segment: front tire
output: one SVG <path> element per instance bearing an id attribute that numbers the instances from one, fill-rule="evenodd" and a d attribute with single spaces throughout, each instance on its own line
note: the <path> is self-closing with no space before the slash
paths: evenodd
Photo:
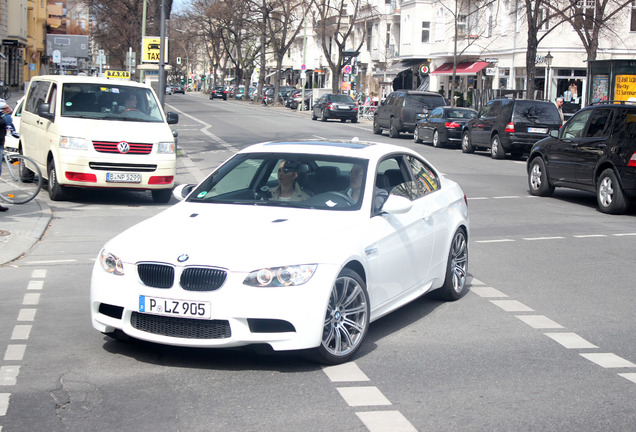
<path id="1" fill-rule="evenodd" d="M 324 322 L 323 332 L 320 345 L 307 353 L 311 359 L 320 363 L 333 365 L 349 361 L 360 347 L 368 331 L 370 311 L 369 300 L 365 282 L 355 271 L 344 268 L 334 282 L 327 307 Z"/>
<path id="2" fill-rule="evenodd" d="M 528 183 L 530 194 L 534 196 L 539 196 L 546 197 L 552 195 L 555 188 L 550 183 L 548 179 L 545 164 L 541 157 L 535 157 L 532 161 L 528 173 Z"/>
<path id="3" fill-rule="evenodd" d="M 169 202 L 171 198 L 172 194 L 172 189 L 159 189 L 155 190 L 151 190 L 151 191 L 153 202 L 160 204 L 164 204 Z"/>
<path id="4" fill-rule="evenodd" d="M 52 201 L 61 201 L 65 199 L 67 193 L 66 188 L 58 183 L 55 165 L 52 158 L 47 165 L 48 179 L 48 190 L 49 196 Z"/>
<path id="5" fill-rule="evenodd" d="M 315 113 L 315 110 L 312 110 L 312 120 L 315 120 L 313 121 L 317 120 L 317 117 Z"/>
<path id="6" fill-rule="evenodd" d="M 446 301 L 454 301 L 464 296 L 467 291 L 466 283 L 468 259 L 468 248 L 467 235 L 463 228 L 459 228 L 455 233 L 450 247 L 444 284 L 437 292 L 440 299 Z"/>
<path id="7" fill-rule="evenodd" d="M 389 131 L 389 137 L 392 138 L 398 138 L 400 134 L 400 133 L 395 125 L 395 122 L 393 118 L 390 120 Z"/>
<path id="8" fill-rule="evenodd" d="M 322 109 L 321 114 L 321 118 L 319 119 L 323 122 L 326 122 L 327 120 L 327 116 L 324 109 L 323 111 Z"/>
<path id="9" fill-rule="evenodd" d="M 464 153 L 474 153 L 474 148 L 471 143 L 470 135 L 469 131 L 465 131 L 462 136 L 462 143 L 461 145 L 463 154 Z"/>
<path id="10" fill-rule="evenodd" d="M 599 177 L 597 183 L 597 200 L 600 211 L 609 214 L 624 214 L 627 210 L 629 206 L 629 199 L 623 192 L 613 169 L 609 168 L 603 171 Z"/>

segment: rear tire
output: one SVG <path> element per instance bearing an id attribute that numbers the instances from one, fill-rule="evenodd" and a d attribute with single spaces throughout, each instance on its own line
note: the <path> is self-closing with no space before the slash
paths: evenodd
<path id="1" fill-rule="evenodd" d="M 420 137 L 419 136 L 418 127 L 416 126 L 414 130 L 414 142 L 417 143 L 422 143 L 422 141 Z"/>
<path id="2" fill-rule="evenodd" d="M 400 134 L 400 133 L 396 127 L 395 124 L 393 117 L 390 121 L 389 130 L 389 137 L 392 138 L 398 138 Z"/>
<path id="3" fill-rule="evenodd" d="M 444 285 L 437 290 L 438 297 L 442 300 L 447 301 L 453 301 L 457 300 L 466 294 L 467 290 L 466 285 L 468 258 L 468 243 L 466 233 L 463 228 L 459 228 L 455 233 L 452 240 L 449 252 Z"/>
<path id="4" fill-rule="evenodd" d="M 505 151 L 501 143 L 500 137 L 496 134 L 492 136 L 491 143 L 491 157 L 494 159 L 504 159 L 505 157 Z"/>
<path id="5" fill-rule="evenodd" d="M 609 168 L 603 171 L 599 177 L 597 183 L 597 200 L 600 211 L 609 214 L 624 214 L 627 210 L 630 204 L 629 199 L 622 190 L 619 182 L 613 169 Z"/>
<path id="6" fill-rule="evenodd" d="M 353 123 L 358 123 L 358 118 L 352 118 L 351 121 Z"/>
<path id="7" fill-rule="evenodd" d="M 536 157 L 531 161 L 528 173 L 528 183 L 530 195 L 546 197 L 552 195 L 555 188 L 550 183 L 548 179 L 545 164 L 541 157 Z"/>
<path id="8" fill-rule="evenodd" d="M 439 139 L 439 132 L 436 130 L 434 130 L 433 134 L 432 143 L 433 147 L 438 148 L 442 147 L 442 145 Z"/>

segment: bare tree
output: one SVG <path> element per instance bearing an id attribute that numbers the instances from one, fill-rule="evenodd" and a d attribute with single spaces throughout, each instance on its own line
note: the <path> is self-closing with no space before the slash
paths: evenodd
<path id="1" fill-rule="evenodd" d="M 332 77 L 332 92 L 338 93 L 341 79 L 342 69 L 344 65 L 345 52 L 350 50 L 358 53 L 366 39 L 366 26 L 362 26 L 362 34 L 359 42 L 355 42 L 354 33 L 355 25 L 359 19 L 360 15 L 371 7 L 366 0 L 312 0 L 312 6 L 311 11 L 314 31 L 330 68 Z"/>

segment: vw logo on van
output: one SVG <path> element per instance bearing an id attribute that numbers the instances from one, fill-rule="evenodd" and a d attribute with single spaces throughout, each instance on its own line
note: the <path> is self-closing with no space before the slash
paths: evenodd
<path id="1" fill-rule="evenodd" d="M 130 147 L 128 143 L 124 141 L 122 141 L 117 144 L 117 147 L 120 153 L 128 153 L 130 149 Z"/>

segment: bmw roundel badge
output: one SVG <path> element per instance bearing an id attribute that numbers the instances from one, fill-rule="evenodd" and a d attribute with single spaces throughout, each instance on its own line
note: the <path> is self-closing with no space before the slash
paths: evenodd
<path id="1" fill-rule="evenodd" d="M 188 260 L 189 259 L 189 255 L 185 254 L 182 254 L 177 258 L 178 262 L 184 262 Z"/>

